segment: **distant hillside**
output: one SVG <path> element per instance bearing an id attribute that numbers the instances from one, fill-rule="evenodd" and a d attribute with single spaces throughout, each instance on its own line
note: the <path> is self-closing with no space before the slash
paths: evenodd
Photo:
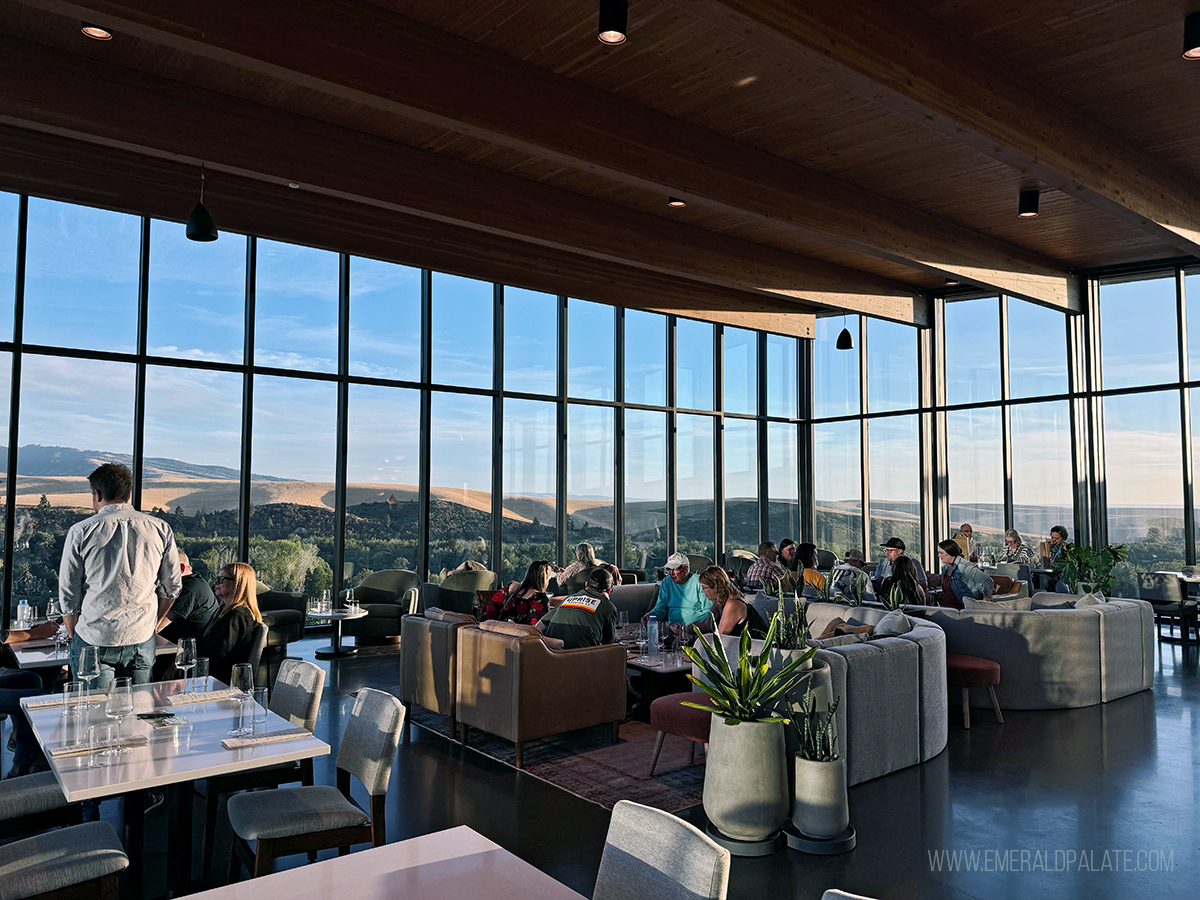
<path id="1" fill-rule="evenodd" d="M 132 466 L 132 455 L 55 446 L 25 445 L 18 449 L 18 475 L 33 477 L 85 477 L 100 465 L 109 462 Z M 218 480 L 239 480 L 240 474 L 237 470 L 220 466 L 204 466 L 173 459 L 147 457 L 144 461 L 143 479 L 181 477 Z M 251 479 L 261 481 L 290 481 L 290 479 L 254 474 Z M 7 447 L 0 449 L 0 453 L 7 454 Z"/>

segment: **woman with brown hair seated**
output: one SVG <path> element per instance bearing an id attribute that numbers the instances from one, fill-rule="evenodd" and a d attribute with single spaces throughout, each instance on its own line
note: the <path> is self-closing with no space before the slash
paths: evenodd
<path id="1" fill-rule="evenodd" d="M 219 681 L 228 683 L 233 665 L 248 662 L 256 627 L 262 620 L 256 597 L 257 580 L 255 570 L 244 562 L 235 562 L 222 567 L 213 583 L 214 593 L 222 602 L 222 608 L 203 634 L 197 640 L 197 656 L 210 659 L 210 674 Z"/>
<path id="2" fill-rule="evenodd" d="M 732 583 L 724 570 L 716 566 L 710 566 L 699 577 L 700 585 L 705 596 L 712 604 L 711 614 L 717 622 L 717 633 L 739 636 L 748 628 L 752 637 L 762 638 L 766 635 L 767 627 L 761 616 L 753 606 L 745 602 L 740 592 Z"/>
<path id="3" fill-rule="evenodd" d="M 527 625 L 534 625 L 545 615 L 550 603 L 546 591 L 554 573 L 549 562 L 535 559 L 529 566 L 522 582 L 511 582 L 507 590 L 496 591 L 481 610 L 481 620 L 505 621 Z"/>

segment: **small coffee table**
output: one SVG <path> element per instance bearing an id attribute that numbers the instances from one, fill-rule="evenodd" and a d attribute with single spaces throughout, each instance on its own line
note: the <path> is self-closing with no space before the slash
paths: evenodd
<path id="1" fill-rule="evenodd" d="M 333 629 L 332 644 L 328 648 L 317 650 L 315 654 L 318 659 L 331 659 L 348 657 L 356 655 L 358 651 L 356 647 L 342 647 L 342 623 L 347 620 L 359 619 L 368 615 L 367 611 L 361 608 L 353 610 L 343 608 L 325 612 L 308 612 L 307 615 L 319 620 L 327 620 L 331 622 Z"/>
<path id="2" fill-rule="evenodd" d="M 686 675 L 691 672 L 691 661 L 682 653 L 660 653 L 658 659 L 652 659 L 635 651 L 627 654 L 627 668 L 640 674 L 641 698 L 636 716 L 648 720 L 651 704 L 659 697 L 688 690 L 690 686 Z"/>

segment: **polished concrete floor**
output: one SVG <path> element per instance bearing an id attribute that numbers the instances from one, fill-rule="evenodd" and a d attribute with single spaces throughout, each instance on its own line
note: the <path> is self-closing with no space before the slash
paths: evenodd
<path id="1" fill-rule="evenodd" d="M 1200 880 L 1200 691 L 1196 649 L 1163 644 L 1158 654 L 1154 690 L 1080 711 L 1009 712 L 1000 726 L 986 710 L 975 710 L 969 732 L 952 716 L 949 747 L 935 760 L 850 789 L 851 816 L 858 835 L 858 849 L 838 857 L 816 857 L 785 851 L 764 859 L 735 859 L 731 875 L 730 898 L 817 898 L 829 886 L 879 898 L 994 898 L 1060 896 L 1089 898 L 1196 897 Z M 468 825 L 584 895 L 591 895 L 609 817 L 608 811 L 422 729 L 413 728 L 399 751 L 386 805 L 389 842 L 461 824 Z M 335 745 L 358 687 L 396 685 L 398 658 L 374 655 L 331 662 L 318 734 Z M 333 756 L 316 764 L 318 782 L 333 783 Z M 323 640 L 309 639 L 291 650 L 309 660 Z M 218 835 L 218 859 L 228 859 L 225 825 Z M 704 824 L 700 807 L 684 812 L 685 819 Z M 120 819 L 115 803 L 105 805 L 105 818 Z M 148 872 L 149 895 L 156 879 Z"/>

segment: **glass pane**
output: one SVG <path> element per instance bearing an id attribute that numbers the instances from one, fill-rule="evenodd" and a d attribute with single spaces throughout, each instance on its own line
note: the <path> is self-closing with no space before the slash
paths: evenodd
<path id="1" fill-rule="evenodd" d="M 726 327 L 723 334 L 724 349 L 723 364 L 724 388 L 723 403 L 725 412 L 754 414 L 758 412 L 757 390 L 758 368 L 758 332 Z"/>
<path id="2" fill-rule="evenodd" d="M 0 352 L 0 398 L 11 397 L 11 390 L 12 354 L 7 352 Z M 0 399 L 0 435 L 4 435 L 4 444 L 7 448 L 9 433 L 10 403 Z M 0 475 L 0 487 L 5 488 L 5 498 L 0 503 L 0 515 L 5 516 L 0 523 L 0 546 L 4 546 L 6 535 L 7 507 L 6 476 Z M 0 605 L 4 599 L 0 597 Z"/>
<path id="3" fill-rule="evenodd" d="M 419 475 L 420 393 L 412 389 L 350 384 L 347 415 L 346 506 L 343 587 L 358 585 L 372 572 L 395 569 L 417 572 L 418 531 L 422 518 L 418 494 Z"/>
<path id="4" fill-rule="evenodd" d="M 715 560 L 715 480 L 714 463 L 715 441 L 714 420 L 711 416 L 685 415 L 677 416 L 676 479 L 677 505 L 677 551 L 705 556 Z"/>
<path id="5" fill-rule="evenodd" d="M 650 573 L 666 562 L 668 525 L 667 500 L 667 421 L 665 413 L 628 409 L 625 415 L 626 455 L 625 516 L 625 567 L 645 570 Z"/>
<path id="6" fill-rule="evenodd" d="M 859 320 L 857 316 L 817 318 L 814 345 L 814 413 L 817 418 L 834 417 L 860 413 L 860 390 Z M 836 342 L 843 326 L 852 334 L 855 350 L 836 350 Z"/>
<path id="7" fill-rule="evenodd" d="M 13 601 L 25 596 L 42 603 L 55 591 L 65 534 L 71 525 L 93 514 L 90 490 L 85 477 L 103 460 L 132 464 L 135 369 L 133 364 L 25 355 L 22 362 L 20 441 L 16 492 Z"/>
<path id="8" fill-rule="evenodd" d="M 848 421 L 813 426 L 814 497 L 816 517 L 815 541 L 819 547 L 832 550 L 840 559 L 849 548 L 863 548 L 862 509 L 861 435 L 859 421 Z"/>
<path id="9" fill-rule="evenodd" d="M 955 531 L 963 523 L 972 524 L 975 539 L 982 547 L 997 553 L 1003 549 L 1004 513 L 1004 475 L 1002 453 L 1001 415 L 998 409 L 951 411 L 947 415 L 949 495 L 949 511 L 951 523 Z"/>
<path id="10" fill-rule="evenodd" d="M 15 194 L 0 192 L 0 340 L 8 341 L 12 339 L 13 327 L 17 241 L 19 218 L 19 197 Z"/>
<path id="11" fill-rule="evenodd" d="M 568 338 L 567 363 L 567 381 L 568 395 L 575 398 L 599 400 L 614 400 L 615 378 L 615 307 L 570 298 L 567 310 Z"/>
<path id="12" fill-rule="evenodd" d="M 999 299 L 994 297 L 963 301 L 948 302 L 945 307 L 945 343 L 947 400 L 951 404 L 983 402 L 1001 399 L 1000 370 Z"/>
<path id="13" fill-rule="evenodd" d="M 797 372 L 798 365 L 797 356 L 798 350 L 797 339 L 777 335 L 767 334 L 766 368 L 767 415 L 794 418 L 798 417 L 797 394 L 798 377 Z"/>
<path id="14" fill-rule="evenodd" d="M 421 269 L 353 256 L 350 260 L 349 371 L 351 375 L 409 381 L 421 381 Z"/>
<path id="15" fill-rule="evenodd" d="M 553 295 L 505 286 L 504 294 L 504 387 L 508 391 L 557 395 L 558 336 L 558 298 Z"/>
<path id="16" fill-rule="evenodd" d="M 224 564 L 238 560 L 243 379 L 240 374 L 194 369 L 148 366 L 146 377 L 142 510 L 157 511 L 171 524 L 179 547 L 188 553 L 194 571 L 210 581 Z"/>
<path id="17" fill-rule="evenodd" d="M 893 322 L 867 318 L 867 391 L 869 412 L 878 412 L 918 408 L 920 402 L 917 355 L 918 332 L 916 328 Z"/>
<path id="18" fill-rule="evenodd" d="M 1014 298 L 1008 298 L 1009 372 L 1010 397 L 1016 398 L 1068 393 L 1068 381 L 1065 314 Z"/>
<path id="19" fill-rule="evenodd" d="M 712 324 L 681 318 L 676 320 L 676 406 L 685 408 L 710 410 L 714 408 L 714 332 Z"/>
<path id="20" fill-rule="evenodd" d="M 260 581 L 278 590 L 307 592 L 310 596 L 333 588 L 333 526 L 336 412 L 336 386 L 331 383 L 271 376 L 255 376 L 253 387 L 253 425 L 249 559 Z"/>
<path id="21" fill-rule="evenodd" d="M 872 418 L 868 423 L 868 431 L 871 551 L 876 556 L 883 554 L 879 546 L 892 537 L 898 537 L 905 542 L 908 553 L 920 560 L 922 553 L 920 502 L 920 461 L 918 416 Z"/>
<path id="22" fill-rule="evenodd" d="M 179 224 L 152 220 L 148 294 L 147 346 L 149 354 L 173 358 L 242 363 L 244 356 L 246 237 L 225 232 L 214 242 L 189 241 Z"/>
<path id="23" fill-rule="evenodd" d="M 628 309 L 624 311 L 625 319 L 625 400 L 630 403 L 663 406 L 667 404 L 666 379 L 667 318 L 663 315 Z"/>
<path id="24" fill-rule="evenodd" d="M 1200 445 L 1200 389 L 1192 389 L 1190 394 L 1192 442 L 1193 448 L 1193 470 L 1192 474 L 1194 486 L 1200 485 L 1200 454 L 1196 453 Z M 1196 533 L 1193 537 L 1193 541 L 1196 546 L 1200 546 L 1200 495 L 1193 495 L 1196 506 L 1194 522 L 1196 527 Z"/>
<path id="25" fill-rule="evenodd" d="M 1189 380 L 1200 380 L 1200 272 L 1192 272 L 1184 276 L 1184 292 L 1186 304 L 1188 358 L 1189 362 Z"/>
<path id="26" fill-rule="evenodd" d="M 256 273 L 254 363 L 259 366 L 336 373 L 338 363 L 339 255 L 330 251 L 266 240 L 257 240 Z"/>
<path id="27" fill-rule="evenodd" d="M 1104 398 L 1104 441 L 1109 542 L 1129 544 L 1129 562 L 1135 570 L 1177 571 L 1184 564 L 1182 498 L 1182 460 L 1179 395 L 1176 390 Z"/>
<path id="28" fill-rule="evenodd" d="M 432 350 L 432 378 L 435 383 L 450 385 L 489 388 L 493 387 L 493 287 L 491 283 L 434 272 L 432 276 L 431 296 Z"/>
<path id="29" fill-rule="evenodd" d="M 1048 540 L 1052 526 L 1060 525 L 1067 529 L 1069 536 L 1073 530 L 1073 485 L 1069 405 L 1067 401 L 1012 406 L 1011 411 L 1014 520 L 1013 526 L 1036 551 L 1041 540 Z"/>
<path id="30" fill-rule="evenodd" d="M 757 421 L 726 418 L 724 423 L 725 505 L 725 552 L 736 549 L 757 551 L 760 530 L 758 492 Z"/>
<path id="31" fill-rule="evenodd" d="M 777 543 L 784 538 L 799 539 L 799 505 L 797 455 L 798 442 L 797 425 L 771 422 L 767 426 L 769 520 L 769 530 L 767 538 Z"/>
<path id="32" fill-rule="evenodd" d="M 24 315 L 24 339 L 27 343 L 118 352 L 136 351 L 141 220 L 136 216 L 31 197 L 28 204 L 28 221 Z"/>
<path id="33" fill-rule="evenodd" d="M 556 405 L 551 402 L 506 399 L 504 403 L 502 536 L 503 542 L 501 573 L 504 580 L 522 579 L 530 563 L 538 559 L 553 564 L 557 561 L 556 450 Z"/>
<path id="34" fill-rule="evenodd" d="M 614 500 L 614 409 L 605 407 L 570 405 L 568 409 L 567 452 L 567 562 L 574 559 L 573 545 L 585 541 L 592 544 L 598 559 L 610 563 L 615 561 L 614 531 L 615 525 Z"/>
<path id="35" fill-rule="evenodd" d="M 446 573 L 468 559 L 480 562 L 490 569 L 492 522 L 491 478 L 492 474 L 492 400 L 488 397 L 435 392 L 431 396 L 430 507 L 428 519 L 429 535 L 429 573 L 432 578 Z"/>
<path id="36" fill-rule="evenodd" d="M 1099 288 L 1101 319 L 1102 378 L 1104 388 L 1109 389 L 1132 386 L 1177 382 L 1179 378 L 1175 279 L 1171 276 L 1118 283 L 1102 283 Z"/>

